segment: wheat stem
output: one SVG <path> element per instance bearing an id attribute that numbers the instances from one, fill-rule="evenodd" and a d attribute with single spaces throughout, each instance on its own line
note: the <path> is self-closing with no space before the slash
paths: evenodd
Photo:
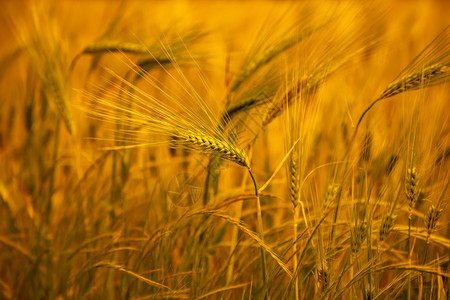
<path id="1" fill-rule="evenodd" d="M 259 196 L 258 191 L 258 190 L 257 186 L 256 181 L 250 169 L 250 167 L 248 170 L 253 182 L 255 191 L 255 196 Z"/>
<path id="2" fill-rule="evenodd" d="M 293 251 L 294 255 L 293 260 L 294 269 L 293 272 L 296 273 L 297 271 L 297 267 L 298 259 L 297 254 L 298 256 L 297 249 L 298 225 L 297 222 L 298 222 L 300 211 L 298 204 L 297 206 L 294 206 L 294 226 L 293 231 L 294 229 L 293 242 Z M 299 298 L 299 282 L 298 277 L 294 279 L 295 295 L 295 299 L 298 300 Z"/>
<path id="3" fill-rule="evenodd" d="M 267 277 L 267 266 L 266 261 L 265 252 L 263 247 L 260 247 L 260 252 L 262 263 L 262 270 L 263 284 L 263 288 L 265 292 L 265 297 L 263 298 L 268 299 Z M 257 216 L 259 227 L 259 231 L 260 239 L 264 242 L 265 242 L 264 237 L 264 232 L 262 216 L 260 199 L 259 195 L 256 195 L 257 205 Z"/>
<path id="4" fill-rule="evenodd" d="M 410 254 L 411 248 L 411 214 L 408 219 L 408 259 L 410 265 L 411 263 L 411 252 Z M 411 298 L 411 276 L 412 275 L 408 274 L 408 284 L 407 295 L 407 299 L 410 300 Z"/>
<path id="5" fill-rule="evenodd" d="M 264 231 L 261 206 L 260 199 L 257 186 L 256 181 L 250 169 L 250 167 L 248 170 L 254 184 L 256 200 L 257 202 L 257 215 L 259 231 L 260 239 L 264 242 L 265 242 L 264 237 Z M 265 299 L 268 299 L 267 278 L 267 266 L 264 248 L 260 246 L 260 252 L 262 263 L 262 269 L 263 283 L 264 287 L 263 288 L 265 292 Z"/>

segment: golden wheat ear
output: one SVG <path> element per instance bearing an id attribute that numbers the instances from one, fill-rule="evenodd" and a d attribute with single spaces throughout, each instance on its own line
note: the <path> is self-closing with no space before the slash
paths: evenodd
<path id="1" fill-rule="evenodd" d="M 65 63 L 65 59 L 67 50 L 61 45 L 59 40 L 60 36 L 56 34 L 51 26 L 51 22 L 42 22 L 39 17 L 41 12 L 38 8 L 33 5 L 30 24 L 25 25 L 21 23 L 14 24 L 17 36 L 21 47 L 28 56 L 31 65 L 34 70 L 39 76 L 42 83 L 42 89 L 45 96 L 50 99 L 69 133 L 72 134 L 75 129 L 75 124 L 72 115 L 70 101 L 70 81 Z"/>
<path id="2" fill-rule="evenodd" d="M 263 117 L 262 126 L 264 127 L 268 125 L 282 114 L 283 114 L 287 107 L 293 107 L 295 102 L 301 101 L 306 104 L 310 104 L 319 90 L 332 76 L 342 74 L 345 68 L 357 61 L 361 61 L 367 59 L 380 42 L 371 35 L 367 29 L 362 30 L 359 32 L 350 32 L 340 33 L 331 28 L 327 30 L 325 29 L 310 38 L 319 41 L 323 39 L 330 39 L 330 45 L 325 47 L 321 44 L 306 45 L 303 51 L 308 53 L 306 58 L 296 68 L 294 73 L 300 73 L 292 79 L 287 85 L 279 90 L 278 97 L 274 97 L 267 112 Z M 364 41 L 360 47 L 361 41 Z"/>
<path id="3" fill-rule="evenodd" d="M 271 62 L 275 58 L 282 53 L 286 51 L 310 36 L 324 27 L 328 22 L 316 26 L 312 26 L 303 30 L 299 33 L 293 34 L 273 44 L 268 46 L 258 53 L 251 53 L 247 58 L 239 73 L 236 76 L 231 85 L 230 91 L 233 92 L 235 91 L 257 71 L 265 65 Z"/>
<path id="4" fill-rule="evenodd" d="M 441 84 L 447 81 L 450 75 L 450 24 L 429 44 L 412 60 L 410 64 L 403 69 L 400 73 L 380 94 L 365 110 L 360 117 L 356 126 L 355 133 L 367 112 L 378 102 L 410 90 L 416 90 Z"/>
<path id="5" fill-rule="evenodd" d="M 188 145 L 193 145 L 198 147 L 206 152 L 214 153 L 228 160 L 237 164 L 245 167 L 250 168 L 249 161 L 247 156 L 244 151 L 239 149 L 231 142 L 227 139 L 220 139 L 217 137 L 205 134 L 191 130 L 186 130 L 188 131 L 179 132 L 178 135 L 180 139 L 177 141 L 181 141 L 180 140 Z"/>
<path id="6" fill-rule="evenodd" d="M 206 101 L 194 90 L 171 54 L 172 53 L 164 53 L 171 57 L 173 70 L 183 79 L 178 80 L 163 68 L 167 73 L 167 77 L 174 80 L 174 84 L 179 85 L 184 91 L 183 95 L 173 95 L 169 89 L 149 76 L 142 77 L 149 86 L 159 92 L 160 96 L 156 97 L 109 69 L 105 69 L 114 80 L 109 83 L 108 87 L 98 87 L 99 93 L 82 92 L 91 104 L 90 109 L 86 109 L 89 116 L 113 124 L 119 123 L 128 127 L 130 129 L 110 129 L 116 133 L 114 140 L 102 139 L 106 141 L 120 142 L 120 146 L 111 146 L 110 149 L 125 149 L 137 147 L 159 146 L 165 145 L 171 148 L 187 148 L 207 154 L 214 154 L 222 158 L 250 169 L 249 159 L 243 150 L 239 148 L 237 140 L 226 137 L 219 122 Z M 135 70 L 136 66 L 132 61 L 124 61 L 130 69 Z"/>
<path id="7" fill-rule="evenodd" d="M 423 49 L 409 65 L 405 67 L 402 71 L 388 86 L 381 94 L 378 98 L 384 98 L 391 97 L 405 91 L 418 89 L 443 83 L 447 80 L 450 74 L 450 24 L 429 44 Z"/>
<path id="8" fill-rule="evenodd" d="M 125 54 L 131 54 L 139 56 L 139 60 L 136 64 L 137 68 L 140 72 L 138 75 L 142 76 L 151 68 L 155 66 L 169 64 L 176 58 L 177 63 L 191 60 L 192 58 L 188 52 L 187 47 L 198 41 L 201 38 L 207 35 L 207 33 L 194 28 L 182 33 L 175 34 L 168 32 L 163 33 L 160 37 L 148 42 L 143 42 L 138 39 L 135 41 L 125 41 L 112 38 L 107 35 L 101 39 L 88 45 L 79 53 L 74 57 L 69 68 L 73 71 L 79 59 L 83 56 L 88 55 L 93 57 L 91 69 L 96 67 L 101 56 L 105 54 L 117 52 Z"/>

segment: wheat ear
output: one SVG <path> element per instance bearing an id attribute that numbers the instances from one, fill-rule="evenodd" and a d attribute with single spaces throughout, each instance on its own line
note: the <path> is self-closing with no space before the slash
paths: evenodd
<path id="1" fill-rule="evenodd" d="M 298 205 L 299 186 L 299 182 L 298 157 L 296 152 L 295 149 L 294 150 L 289 157 L 288 169 L 289 171 L 289 188 L 290 198 L 294 208 Z"/>
<path id="2" fill-rule="evenodd" d="M 379 232 L 379 241 L 382 241 L 387 237 L 391 230 L 397 217 L 397 216 L 389 214 L 384 216 L 383 217 L 380 225 Z"/>
<path id="3" fill-rule="evenodd" d="M 274 105 L 272 107 L 264 117 L 263 122 L 263 126 L 267 126 L 270 123 L 283 112 L 285 108 L 299 97 L 306 97 L 311 94 L 312 94 L 314 90 L 318 87 L 319 83 L 311 83 L 313 75 L 309 75 L 302 78 L 288 90 L 284 97 L 283 97 Z"/>
<path id="4" fill-rule="evenodd" d="M 450 26 L 447 26 L 433 41 L 422 50 L 420 54 L 416 56 L 412 62 L 406 67 L 401 72 L 363 112 L 360 117 L 355 128 L 355 136 L 358 128 L 364 117 L 373 106 L 380 101 L 410 90 L 415 90 L 443 83 L 450 76 L 449 72 L 450 68 Z"/>
<path id="5" fill-rule="evenodd" d="M 210 136 L 197 132 L 190 130 L 186 130 L 188 131 L 182 133 L 178 133 L 178 135 L 185 143 L 197 146 L 203 150 L 210 152 L 214 152 L 222 157 L 239 165 L 249 168 L 249 161 L 247 156 L 244 151 L 241 150 L 226 141 L 220 140 L 212 136 Z"/>
<path id="6" fill-rule="evenodd" d="M 231 86 L 231 92 L 236 90 L 249 78 L 259 69 L 265 65 L 269 63 L 276 57 L 287 50 L 291 48 L 324 27 L 328 23 L 324 23 L 316 27 L 312 27 L 305 30 L 300 34 L 297 34 L 284 39 L 277 43 L 269 46 L 262 53 L 250 56 L 241 71 L 236 77 Z"/>
<path id="7" fill-rule="evenodd" d="M 409 212 L 409 217 L 410 219 L 412 215 L 412 211 L 418 198 L 420 191 L 418 184 L 419 184 L 419 178 L 418 173 L 414 167 L 409 169 L 408 169 L 405 181 L 405 192 L 408 200 Z"/>

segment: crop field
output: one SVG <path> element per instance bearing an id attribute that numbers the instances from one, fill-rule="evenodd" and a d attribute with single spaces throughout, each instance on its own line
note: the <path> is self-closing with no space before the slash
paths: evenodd
<path id="1" fill-rule="evenodd" d="M 449 299 L 450 295 L 450 188 L 450 2 L 446 1 L 122 1 L 18 1 L 0 1 L 0 299 L 416 299 Z"/>

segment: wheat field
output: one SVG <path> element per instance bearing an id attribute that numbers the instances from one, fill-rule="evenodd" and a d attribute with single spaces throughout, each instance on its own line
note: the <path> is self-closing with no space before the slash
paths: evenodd
<path id="1" fill-rule="evenodd" d="M 450 34 L 448 1 L 229 1 L 11 1 L 0 1 L 0 299 L 449 299 L 450 267 L 449 186 L 450 144 Z"/>

